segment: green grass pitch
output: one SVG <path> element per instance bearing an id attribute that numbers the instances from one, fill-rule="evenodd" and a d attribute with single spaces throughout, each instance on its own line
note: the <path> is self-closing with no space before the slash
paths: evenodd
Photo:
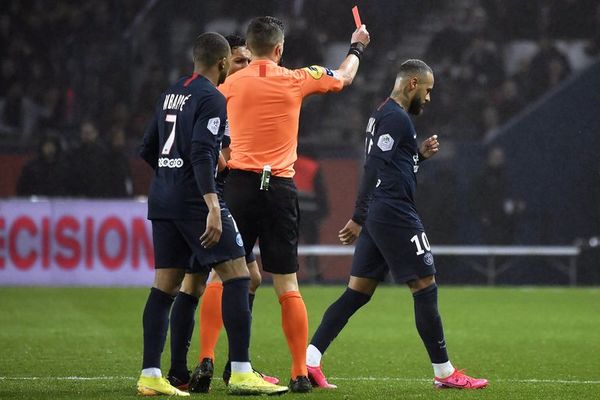
<path id="1" fill-rule="evenodd" d="M 333 391 L 316 390 L 312 394 L 284 396 L 333 399 L 600 399 L 600 288 L 569 289 L 563 288 L 466 288 L 441 286 L 440 305 L 451 359 L 455 365 L 474 375 L 488 378 L 491 383 L 487 389 L 474 391 L 434 390 L 431 384 L 431 367 L 414 327 L 412 299 L 407 289 L 400 287 L 381 287 L 370 303 L 355 315 L 324 358 L 324 371 L 340 389 Z M 0 399 L 112 399 L 135 398 L 135 384 L 141 361 L 141 315 L 148 289 L 32 288 L 0 288 Z M 280 326 L 280 310 L 272 288 L 265 285 L 259 291 L 255 302 L 251 356 L 255 367 L 280 377 L 285 383 L 289 378 L 289 354 Z M 309 313 L 311 334 L 316 327 L 325 309 L 343 290 L 341 286 L 316 287 L 302 288 Z M 210 399 L 227 397 L 222 381 L 215 379 L 210 395 L 191 395 Z M 219 343 L 216 370 L 220 374 L 226 349 L 223 335 Z M 191 368 L 194 364 L 198 346 L 195 332 L 189 359 Z M 168 367 L 168 348 L 163 356 L 163 373 Z"/>

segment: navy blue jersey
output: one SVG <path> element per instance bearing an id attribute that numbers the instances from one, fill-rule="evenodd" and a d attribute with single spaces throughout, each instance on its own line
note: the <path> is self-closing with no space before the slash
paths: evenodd
<path id="1" fill-rule="evenodd" d="M 375 221 L 401 226 L 423 228 L 417 212 L 414 199 L 417 185 L 416 176 L 418 169 L 419 156 L 415 128 L 408 114 L 400 105 L 389 97 L 372 115 L 367 125 L 366 150 L 366 164 L 376 157 L 382 166 L 378 169 L 376 185 L 372 195 L 372 200 L 369 206 L 368 219 Z"/>
<path id="2" fill-rule="evenodd" d="M 182 78 L 163 93 L 157 103 L 154 117 L 145 132 L 140 154 L 155 170 L 148 200 L 148 219 L 204 219 L 208 211 L 202 195 L 215 192 L 215 177 L 217 162 L 226 124 L 226 102 L 224 97 L 209 80 L 200 75 L 194 75 Z"/>

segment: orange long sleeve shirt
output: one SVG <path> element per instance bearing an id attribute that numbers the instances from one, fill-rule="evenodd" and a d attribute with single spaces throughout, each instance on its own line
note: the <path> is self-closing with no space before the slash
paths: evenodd
<path id="1" fill-rule="evenodd" d="M 218 89 L 226 96 L 228 117 L 231 140 L 231 157 L 228 164 L 231 169 L 238 169 L 256 172 L 261 172 L 264 165 L 270 165 L 274 176 L 293 177 L 294 173 L 293 165 L 297 157 L 297 151 L 299 116 L 303 98 L 311 94 L 342 90 L 343 82 L 334 76 L 333 72 L 323 67 L 315 66 L 294 70 L 286 69 L 269 60 L 254 60 L 244 69 L 228 77 Z"/>

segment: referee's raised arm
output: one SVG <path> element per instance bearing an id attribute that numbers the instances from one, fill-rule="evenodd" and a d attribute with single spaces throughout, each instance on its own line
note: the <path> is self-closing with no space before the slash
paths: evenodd
<path id="1" fill-rule="evenodd" d="M 351 45 L 347 56 L 337 70 L 333 71 L 338 75 L 340 80 L 342 80 L 344 86 L 347 86 L 351 84 L 358 70 L 360 60 L 362 57 L 364 51 L 370 41 L 370 36 L 365 25 L 361 25 L 352 35 L 351 40 Z"/>

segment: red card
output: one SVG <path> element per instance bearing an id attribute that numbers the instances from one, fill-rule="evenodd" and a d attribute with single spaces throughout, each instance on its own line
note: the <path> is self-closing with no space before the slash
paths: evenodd
<path id="1" fill-rule="evenodd" d="M 361 27 L 362 23 L 361 24 L 361 19 L 359 13 L 357 5 L 352 8 L 352 12 L 354 17 L 355 24 L 357 29 Z"/>

